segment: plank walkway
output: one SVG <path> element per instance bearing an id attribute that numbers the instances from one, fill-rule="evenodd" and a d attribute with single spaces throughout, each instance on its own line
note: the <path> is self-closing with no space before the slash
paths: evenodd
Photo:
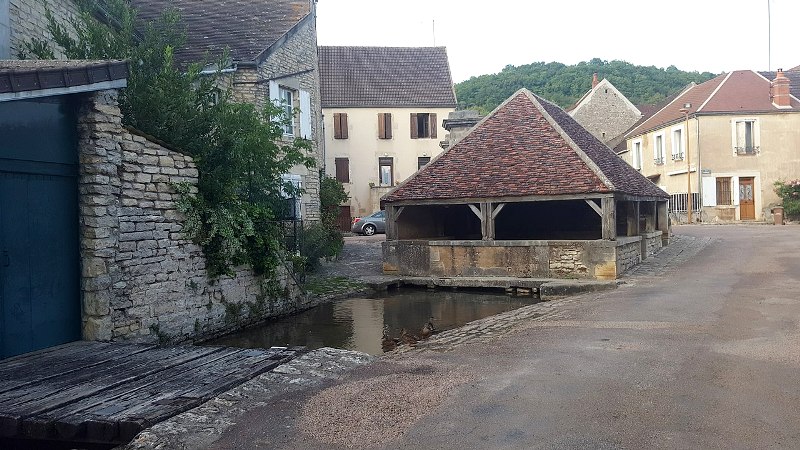
<path id="1" fill-rule="evenodd" d="M 117 444 L 128 442 L 143 429 L 201 404 L 222 393 L 294 358 L 302 348 L 263 350 L 189 346 L 159 347 L 150 345 L 107 343 L 79 341 L 0 361 L 0 438 L 55 440 L 60 441 Z"/>

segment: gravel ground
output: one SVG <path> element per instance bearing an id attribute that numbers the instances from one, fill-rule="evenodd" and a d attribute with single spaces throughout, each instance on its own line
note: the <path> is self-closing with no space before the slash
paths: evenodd
<path id="1" fill-rule="evenodd" d="M 297 425 L 304 434 L 315 437 L 320 443 L 349 448 L 360 448 L 371 447 L 400 437 L 422 417 L 439 407 L 452 389 L 470 380 L 464 368 L 433 366 L 431 361 L 405 360 L 394 365 L 395 372 L 363 380 L 355 380 L 330 387 L 309 398 L 302 408 Z"/>

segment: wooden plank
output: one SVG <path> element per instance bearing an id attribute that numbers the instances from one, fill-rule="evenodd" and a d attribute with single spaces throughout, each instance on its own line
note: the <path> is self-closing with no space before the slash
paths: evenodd
<path id="1" fill-rule="evenodd" d="M 602 239 L 615 240 L 617 236 L 616 231 L 616 204 L 615 200 L 612 196 L 611 198 L 602 198 L 601 205 L 603 214 L 602 219 Z"/>
<path id="2" fill-rule="evenodd" d="M 79 433 L 84 430 L 88 421 L 97 419 L 129 407 L 128 401 L 135 398 L 159 395 L 160 390 L 159 386 L 179 380 L 184 383 L 194 383 L 201 368 L 211 363 L 225 365 L 229 359 L 241 350 L 216 347 L 214 351 L 203 356 L 182 363 L 169 366 L 158 372 L 136 379 L 124 384 L 83 398 L 56 408 L 52 408 L 37 414 L 29 422 L 38 421 L 51 421 L 54 426 L 46 431 L 51 434 L 54 429 L 60 432 Z M 94 410 L 97 414 L 88 413 Z M 29 421 L 27 417 L 23 421 Z"/>
<path id="3" fill-rule="evenodd" d="M 481 210 L 477 209 L 479 208 L 471 204 L 466 205 L 471 209 L 474 214 L 481 220 L 483 220 L 483 216 Z"/>
<path id="4" fill-rule="evenodd" d="M 601 217 L 603 217 L 603 211 L 601 207 L 596 204 L 594 200 L 588 199 L 586 199 L 585 202 Z"/>
<path id="5" fill-rule="evenodd" d="M 88 347 L 82 347 L 81 351 L 75 352 L 70 349 L 62 353 L 60 352 L 50 353 L 40 358 L 29 360 L 25 365 L 10 367 L 4 370 L 0 364 L 0 393 L 3 393 L 54 378 L 71 374 L 75 372 L 89 370 L 93 367 L 117 359 L 125 358 L 136 352 L 145 351 L 152 346 L 132 344 L 118 344 L 95 343 Z"/>
<path id="6" fill-rule="evenodd" d="M 597 198 L 613 198 L 615 194 L 601 194 L 593 193 L 591 194 L 548 195 L 515 197 L 488 197 L 484 198 L 478 197 L 472 197 L 456 199 L 434 199 L 412 200 L 401 200 L 390 203 L 395 206 L 434 205 L 456 204 L 460 205 L 465 204 L 478 204 L 482 202 L 499 203 L 516 203 L 565 200 L 579 200 Z"/>
<path id="7" fill-rule="evenodd" d="M 505 207 L 506 203 L 501 203 L 493 210 L 492 214 L 492 218 L 493 220 L 497 217 L 504 207 Z"/>
<path id="8" fill-rule="evenodd" d="M 193 347 L 175 347 L 163 350 L 148 346 L 141 346 L 150 352 L 146 355 L 132 354 L 130 364 L 115 365 L 106 371 L 100 371 L 97 378 L 93 379 L 96 373 L 92 370 L 86 371 L 75 385 L 64 389 L 60 392 L 50 395 L 52 391 L 46 387 L 39 389 L 32 389 L 30 393 L 18 399 L 11 399 L 0 407 L 0 436 L 12 436 L 20 433 L 20 427 L 26 423 L 30 417 L 43 414 L 51 410 L 64 407 L 97 395 L 104 395 L 119 389 L 127 390 L 139 380 L 153 376 L 170 368 L 220 351 L 220 348 Z M 32 426 L 28 426 L 27 437 L 49 438 L 53 431 L 49 420 L 34 420 Z M 69 385 L 70 379 L 64 382 Z M 58 383 L 55 388 L 62 387 Z"/>

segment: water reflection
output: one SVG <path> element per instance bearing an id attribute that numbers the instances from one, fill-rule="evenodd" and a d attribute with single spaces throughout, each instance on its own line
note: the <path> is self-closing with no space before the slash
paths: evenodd
<path id="1" fill-rule="evenodd" d="M 388 326 L 392 336 L 399 336 L 403 327 L 413 334 L 418 334 L 429 318 L 433 317 L 437 329 L 444 330 L 455 328 L 474 320 L 515 309 L 533 302 L 531 298 L 509 297 L 501 294 L 458 291 L 434 291 L 404 289 L 378 298 L 354 298 L 326 304 L 296 315 L 269 322 L 207 343 L 211 345 L 218 345 L 251 348 L 267 348 L 272 346 L 301 345 L 314 349 L 326 346 L 361 351 L 375 355 L 382 354 L 381 341 L 384 326 Z"/>

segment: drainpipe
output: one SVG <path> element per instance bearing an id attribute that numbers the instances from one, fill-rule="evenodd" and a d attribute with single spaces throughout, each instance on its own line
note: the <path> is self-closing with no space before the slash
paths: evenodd
<path id="1" fill-rule="evenodd" d="M 696 142 L 698 155 L 697 156 L 697 169 L 696 171 L 698 180 L 699 206 L 699 218 L 700 222 L 703 222 L 703 206 L 702 175 L 701 162 L 700 131 L 700 125 L 698 116 L 695 113 L 694 117 L 696 124 Z"/>

